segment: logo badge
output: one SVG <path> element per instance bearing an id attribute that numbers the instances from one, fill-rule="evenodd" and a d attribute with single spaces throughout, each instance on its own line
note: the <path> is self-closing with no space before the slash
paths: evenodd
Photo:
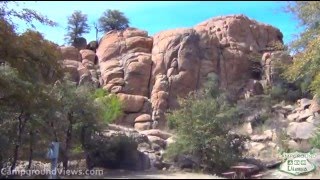
<path id="1" fill-rule="evenodd" d="M 316 169 L 316 166 L 309 161 L 308 159 L 316 157 L 314 156 L 316 155 L 309 153 L 311 152 L 307 153 L 293 152 L 295 153 L 283 153 L 282 156 L 286 159 L 284 163 L 282 164 L 281 165 L 279 170 L 290 174 L 295 175 L 305 174 L 311 172 Z"/>

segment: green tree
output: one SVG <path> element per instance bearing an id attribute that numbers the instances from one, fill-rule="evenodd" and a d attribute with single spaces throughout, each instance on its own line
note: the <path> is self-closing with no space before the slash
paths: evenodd
<path id="1" fill-rule="evenodd" d="M 120 100 L 114 97 L 117 96 L 110 96 L 113 98 L 106 98 L 104 90 L 96 91 L 93 87 L 87 86 L 77 86 L 73 83 L 65 79 L 66 80 L 61 81 L 54 87 L 51 95 L 57 99 L 58 104 L 53 112 L 49 113 L 48 116 L 55 117 L 50 119 L 54 132 L 51 132 L 54 141 L 62 142 L 61 149 L 64 169 L 68 169 L 68 162 L 72 148 L 73 149 L 80 146 L 82 150 L 86 150 L 86 145 L 90 143 L 90 138 L 94 132 L 99 132 L 109 123 L 116 119 L 121 113 L 121 107 Z M 103 99 L 103 101 L 96 101 L 98 97 Z"/>
<path id="2" fill-rule="evenodd" d="M 74 11 L 72 15 L 68 17 L 68 25 L 67 29 L 68 31 L 66 35 L 65 36 L 65 40 L 70 44 L 74 44 L 80 38 L 82 34 L 89 33 L 90 29 L 90 27 L 87 23 L 87 15 L 82 13 L 81 11 Z"/>
<path id="3" fill-rule="evenodd" d="M 12 42 L 8 42 L 7 46 L 2 46 L 4 53 L 1 58 L 5 62 L 1 67 L 1 71 L 0 84 L 2 97 L 0 99 L 1 107 L 9 111 L 5 112 L 12 115 L 9 119 L 2 119 L 10 124 L 13 134 L 7 138 L 12 139 L 14 144 L 12 156 L 12 171 L 15 167 L 15 165 L 19 157 L 23 139 L 27 132 L 26 126 L 32 126 L 34 116 L 38 116 L 41 108 L 45 107 L 43 103 L 49 103 L 46 99 L 50 99 L 45 93 L 47 83 L 52 82 L 60 76 L 60 66 L 56 60 L 59 55 L 57 48 L 53 43 L 45 40 L 40 33 L 29 30 L 19 36 L 14 32 L 12 26 L 3 20 L 1 25 L 6 28 L 0 34 L 3 35 L 9 35 L 9 39 L 13 40 Z M 7 39 L 2 35 L 0 39 Z"/>
<path id="4" fill-rule="evenodd" d="M 16 161 L 27 153 L 21 153 L 22 147 L 29 144 L 29 166 L 31 165 L 33 144 L 33 130 L 37 125 L 38 118 L 44 109 L 50 105 L 51 96 L 47 96 L 47 83 L 54 82 L 61 74 L 59 63 L 56 61 L 59 56 L 59 52 L 56 45 L 44 39 L 40 33 L 32 30 L 28 30 L 19 36 L 15 31 L 16 25 L 12 22 L 13 16 L 23 20 L 33 27 L 33 21 L 37 21 L 43 24 L 53 26 L 57 24 L 33 10 L 27 9 L 20 11 L 14 9 L 10 9 L 7 5 L 13 2 L 1 1 L 0 12 L 0 49 L 1 53 L 0 58 L 0 95 L 0 114 L 3 115 L 0 119 L 1 129 L 1 138 L 5 148 L 1 148 L 0 166 L 2 167 L 6 162 L 12 162 L 11 170 L 15 169 Z M 29 141 L 25 139 L 30 136 Z"/>
<path id="5" fill-rule="evenodd" d="M 123 30 L 129 27 L 129 21 L 127 17 L 121 12 L 117 10 L 105 10 L 102 15 L 99 19 L 99 25 L 100 31 L 105 32 L 105 33 L 112 30 Z"/>
<path id="6" fill-rule="evenodd" d="M 291 47 L 291 48 L 297 52 L 299 52 L 306 48 L 308 44 L 308 42 L 312 40 L 318 36 L 320 28 L 319 24 L 320 22 L 319 17 L 320 19 L 320 2 L 316 1 L 292 1 L 287 4 L 286 9 L 285 7 L 286 12 L 292 13 L 299 22 L 299 25 L 305 28 L 305 29 L 299 36 L 299 38 L 292 42 Z"/>
<path id="7" fill-rule="evenodd" d="M 177 139 L 175 143 L 169 145 L 167 152 L 166 157 L 170 159 L 174 159 L 180 155 L 190 155 L 199 160 L 198 164 L 205 170 L 210 171 L 219 172 L 238 160 L 241 155 L 241 147 L 243 146 L 244 138 L 230 133 L 230 129 L 239 123 L 237 110 L 235 107 L 228 103 L 225 96 L 212 92 L 218 92 L 212 88 L 209 88 L 209 90 L 199 91 L 192 94 L 187 98 L 180 101 L 181 109 L 175 111 L 168 115 L 168 119 L 177 134 Z"/>
<path id="8" fill-rule="evenodd" d="M 320 85 L 320 74 L 318 70 L 320 62 L 320 45 L 319 47 L 320 39 L 319 35 L 320 31 L 319 21 L 320 13 L 320 3 L 315 1 L 295 1 L 289 3 L 287 7 L 288 12 L 293 13 L 299 21 L 301 25 L 305 26 L 305 31 L 301 33 L 298 39 L 297 39 L 290 45 L 292 50 L 296 52 L 293 63 L 291 65 L 287 66 L 285 72 L 283 73 L 284 77 L 290 81 L 295 82 L 303 82 L 307 80 L 310 82 L 302 86 L 307 86 L 313 93 L 319 93 Z"/>
<path id="9" fill-rule="evenodd" d="M 54 26 L 58 25 L 57 23 L 51 20 L 47 17 L 39 13 L 34 10 L 27 8 L 25 8 L 20 11 L 18 11 L 14 8 L 9 8 L 8 5 L 9 3 L 13 4 L 14 3 L 17 7 L 18 3 L 19 2 L 9 1 L 0 1 L 0 19 L 2 19 L 8 22 L 13 25 L 13 21 L 12 20 L 14 17 L 24 21 L 29 25 L 31 25 L 34 29 L 35 27 L 33 23 L 35 21 L 41 22 L 39 23 L 50 26 Z"/>

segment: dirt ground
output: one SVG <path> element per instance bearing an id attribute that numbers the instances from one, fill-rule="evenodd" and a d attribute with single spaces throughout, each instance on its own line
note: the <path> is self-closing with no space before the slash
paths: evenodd
<path id="1" fill-rule="evenodd" d="M 105 179 L 225 179 L 214 175 L 196 173 L 186 172 L 179 172 L 159 171 L 152 171 L 136 172 L 132 171 L 114 170 L 105 170 L 104 174 L 101 176 L 97 176 L 67 177 L 61 177 L 62 179 L 69 178 L 73 178 L 90 179 L 94 178 Z"/>
<path id="2" fill-rule="evenodd" d="M 105 170 L 103 175 L 101 176 L 97 176 L 65 177 L 61 177 L 61 179 L 74 179 L 72 178 L 91 179 L 96 178 L 103 179 L 226 179 L 215 175 L 197 173 L 189 172 L 181 172 L 159 171 L 149 171 L 139 172 L 119 170 Z M 305 175 L 296 176 L 285 173 L 280 171 L 276 169 L 273 170 L 270 170 L 265 172 L 261 172 L 266 175 L 262 177 L 264 178 L 262 179 L 318 179 L 320 178 L 320 174 L 319 170 L 310 173 Z"/>

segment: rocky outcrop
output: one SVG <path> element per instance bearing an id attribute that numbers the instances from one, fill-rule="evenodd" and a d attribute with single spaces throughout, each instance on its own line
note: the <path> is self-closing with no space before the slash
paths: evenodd
<path id="1" fill-rule="evenodd" d="M 146 158 L 142 158 L 144 159 L 137 160 L 136 164 L 141 164 L 138 166 L 139 170 L 150 169 L 148 168 L 155 169 L 159 169 L 161 170 L 168 165 L 163 161 L 163 155 L 164 151 L 168 145 L 167 140 L 173 137 L 172 134 L 159 130 L 153 130 L 138 131 L 131 128 L 128 128 L 121 126 L 113 124 L 109 124 L 108 129 L 103 133 L 105 137 L 109 137 L 118 134 L 123 134 L 129 137 L 132 137 L 138 145 L 137 150 L 140 154 Z"/>
<path id="2" fill-rule="evenodd" d="M 110 91 L 115 87 L 117 87 L 116 93 L 120 92 L 133 95 L 139 95 L 143 96 L 148 97 L 149 83 L 152 62 L 151 60 L 152 38 L 147 36 L 147 32 L 135 29 L 130 28 L 122 32 L 112 31 L 106 34 L 101 40 L 99 46 L 96 53 L 99 60 L 100 68 L 102 74 L 102 78 L 103 82 L 102 87 Z"/>
<path id="3" fill-rule="evenodd" d="M 133 28 L 129 28 L 124 31 L 111 31 L 104 36 L 100 41 L 96 54 L 98 58 L 100 66 L 102 87 L 110 92 L 117 93 L 124 105 L 123 109 L 126 113 L 122 119 L 125 119 L 126 125 L 134 126 L 140 130 L 150 129 L 151 127 L 150 119 L 144 122 L 135 122 L 135 120 L 139 114 L 133 115 L 131 113 L 142 113 L 151 115 L 151 105 L 148 99 L 149 95 L 149 85 L 151 74 L 152 63 L 151 56 L 152 42 L 153 42 L 152 38 L 148 36 L 147 32 Z"/>
<path id="4" fill-rule="evenodd" d="M 95 61 L 96 60 L 96 56 L 94 52 L 90 50 L 84 49 L 79 51 L 78 49 L 72 46 L 68 46 L 70 47 L 60 47 L 60 51 L 62 55 L 63 60 L 61 60 L 61 63 L 65 71 L 69 73 L 71 77 L 69 78 L 76 83 L 76 84 L 81 85 L 85 83 L 90 83 L 94 85 L 95 87 L 99 87 L 100 86 L 99 79 L 100 74 L 99 73 L 98 66 Z"/>
<path id="5" fill-rule="evenodd" d="M 258 112 L 252 110 L 250 105 L 246 103 L 246 107 L 250 115 L 245 114 L 244 118 L 246 122 L 243 128 L 237 131 L 239 133 L 249 135 L 249 140 L 246 146 L 248 151 L 248 155 L 260 160 L 261 162 L 266 163 L 270 160 L 276 162 L 282 159 L 276 154 L 280 148 L 303 152 L 309 152 L 313 147 L 310 141 L 317 133 L 317 128 L 320 123 L 320 116 L 318 113 L 318 103 L 316 95 L 312 100 L 307 98 L 299 99 L 296 104 L 290 105 L 285 105 L 284 102 L 273 106 L 272 107 L 271 111 L 265 111 L 261 114 L 261 109 L 267 109 L 257 106 Z M 257 123 L 263 114 L 268 115 L 266 121 Z M 250 100 L 246 100 L 247 103 Z"/>
<path id="6" fill-rule="evenodd" d="M 189 92 L 198 89 L 206 80 L 208 74 L 213 72 L 218 75 L 220 87 L 230 89 L 235 88 L 236 95 L 241 89 L 239 84 L 243 86 L 250 79 L 260 80 L 258 76 L 253 75 L 252 69 L 255 64 L 249 57 L 253 54 L 260 54 L 261 57 L 271 44 L 276 43 L 282 43 L 282 33 L 277 29 L 269 25 L 261 24 L 242 15 L 228 16 L 213 18 L 188 29 L 178 29 L 161 32 L 154 36 L 152 54 L 152 60 L 154 64 L 151 79 L 152 88 L 151 99 L 155 113 L 159 116 L 164 116 L 162 112 L 169 108 L 175 108 L 178 106 L 177 97 L 184 97 Z M 254 88 L 257 94 L 262 94 L 261 89 L 256 82 Z M 159 80 L 163 85 L 162 89 L 157 91 Z M 163 105 L 157 108 L 157 104 Z M 163 97 L 159 96 L 160 91 Z M 161 121 L 165 120 L 160 117 Z"/>
<path id="7" fill-rule="evenodd" d="M 94 43 L 78 53 L 75 48 L 63 49 L 64 59 L 73 60 L 66 62 L 75 79 L 79 81 L 86 77 L 108 91 L 117 94 L 123 102 L 125 114 L 118 122 L 142 130 L 152 128 L 162 128 L 166 127 L 165 112 L 169 109 L 179 108 L 178 98 L 186 96 L 189 92 L 201 88 L 211 74 L 217 75 L 219 87 L 234 91 L 233 95 L 237 98 L 263 94 L 263 85 L 260 81 L 264 74 L 269 85 L 274 78 L 274 62 L 286 57 L 280 52 L 272 49 L 272 44 L 282 43 L 282 34 L 277 28 L 254 21 L 243 15 L 232 15 L 210 19 L 191 28 L 185 28 L 163 31 L 151 37 L 145 31 L 134 28 L 128 28 L 122 31 L 110 31 L 101 38 L 98 45 Z M 151 119 L 142 121 L 136 118 L 143 114 L 150 115 Z M 79 75 L 80 71 L 88 76 Z M 251 57 L 258 57 L 254 61 Z M 254 71 L 260 68 L 260 72 Z M 95 69 L 97 63 L 98 69 Z"/>
<path id="8" fill-rule="evenodd" d="M 290 64 L 292 61 L 292 57 L 282 51 L 275 51 L 273 52 L 267 52 L 263 54 L 261 63 L 264 68 L 264 77 L 266 81 L 266 84 L 270 86 L 274 85 L 280 81 L 281 81 L 279 77 L 280 77 L 279 65 L 280 61 L 281 63 Z"/>

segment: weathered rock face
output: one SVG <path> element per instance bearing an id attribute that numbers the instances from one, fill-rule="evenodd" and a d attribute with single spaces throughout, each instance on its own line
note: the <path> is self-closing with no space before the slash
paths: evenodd
<path id="1" fill-rule="evenodd" d="M 281 51 L 277 51 L 273 52 L 267 52 L 263 54 L 262 59 L 262 64 L 265 68 L 264 69 L 264 74 L 266 81 L 267 85 L 269 85 L 271 86 L 279 82 L 279 64 L 277 63 L 281 62 L 287 64 L 291 63 L 292 61 L 292 57 L 289 55 Z"/>
<path id="2" fill-rule="evenodd" d="M 151 100 L 155 113 L 160 114 L 168 108 L 174 108 L 178 106 L 176 100 L 178 96 L 182 97 L 191 91 L 199 88 L 206 80 L 207 75 L 212 72 L 216 73 L 219 77 L 220 87 L 231 89 L 233 85 L 243 81 L 244 82 L 252 77 L 252 70 L 253 62 L 249 60 L 249 55 L 254 53 L 262 55 L 269 45 L 277 42 L 282 43 L 282 33 L 274 27 L 253 21 L 242 15 L 235 15 L 229 16 L 214 18 L 199 24 L 193 28 L 187 29 L 178 29 L 161 32 L 154 36 L 152 54 L 153 68 L 151 80 L 152 87 Z M 259 87 L 257 94 L 261 94 L 261 88 Z M 159 90 L 160 83 L 162 85 L 161 90 Z M 163 96 L 159 95 L 160 91 Z M 162 105 L 160 108 L 158 104 Z"/>
<path id="3" fill-rule="evenodd" d="M 234 95 L 238 97 L 242 94 L 256 95 L 263 94 L 263 87 L 260 82 L 262 75 L 253 73 L 253 67 L 257 65 L 262 67 L 261 63 L 269 65 L 261 74 L 266 74 L 269 85 L 273 76 L 273 62 L 277 59 L 282 58 L 282 53 L 270 51 L 270 45 L 274 43 L 282 43 L 282 33 L 277 29 L 269 25 L 261 24 L 242 15 L 233 15 L 210 19 L 191 28 L 186 28 L 163 31 L 150 38 L 146 31 L 133 28 L 129 28 L 123 31 L 111 31 L 105 34 L 97 44 L 79 52 L 72 49 L 63 51 L 65 59 L 70 59 L 79 63 L 67 62 L 76 65 L 70 70 L 74 75 L 75 79 L 80 80 L 79 69 L 83 73 L 90 74 L 93 81 L 110 92 L 117 93 L 124 104 L 125 115 L 117 122 L 126 123 L 132 127 L 136 124 L 137 128 L 141 130 L 157 127 L 165 127 L 165 113 L 168 108 L 173 109 L 179 107 L 177 97 L 185 97 L 189 92 L 200 88 L 208 80 L 208 75 L 214 73 L 219 77 L 219 85 L 223 88 L 234 90 Z M 150 115 L 151 121 L 142 121 L 143 118 L 135 119 L 142 114 Z M 250 59 L 253 54 L 259 54 L 258 62 L 254 62 Z M 95 69 L 97 63 L 98 69 Z"/>
<path id="4" fill-rule="evenodd" d="M 71 77 L 69 78 L 75 82 L 75 83 L 80 85 L 86 83 L 92 83 L 95 87 L 99 87 L 99 73 L 95 63 L 96 56 L 94 52 L 90 50 L 80 50 L 80 51 L 76 48 L 72 46 L 68 46 L 70 47 L 60 47 L 60 52 L 61 50 L 63 60 L 62 61 L 62 65 L 66 72 L 70 73 Z"/>
<path id="5" fill-rule="evenodd" d="M 148 96 L 149 84 L 152 62 L 151 60 L 152 38 L 148 37 L 147 32 L 135 29 L 130 28 L 122 32 L 111 31 L 102 38 L 96 53 L 99 60 L 103 83 L 102 86 L 110 92 L 113 87 L 118 92 L 129 94 L 136 95 Z"/>
<path id="6" fill-rule="evenodd" d="M 124 118 L 127 125 L 131 124 L 135 124 L 135 120 L 137 116 L 129 114 L 132 113 L 142 113 L 151 114 L 150 103 L 148 100 L 149 94 L 149 85 L 151 74 L 152 65 L 151 54 L 152 44 L 153 40 L 148 35 L 146 31 L 144 31 L 132 28 L 129 28 L 124 31 L 112 31 L 106 34 L 100 41 L 99 47 L 96 53 L 99 61 L 102 78 L 102 87 L 107 90 L 114 93 L 120 93 L 119 96 L 124 105 L 124 111 L 127 113 Z M 135 126 L 138 130 L 150 129 L 150 122 L 137 122 Z"/>

